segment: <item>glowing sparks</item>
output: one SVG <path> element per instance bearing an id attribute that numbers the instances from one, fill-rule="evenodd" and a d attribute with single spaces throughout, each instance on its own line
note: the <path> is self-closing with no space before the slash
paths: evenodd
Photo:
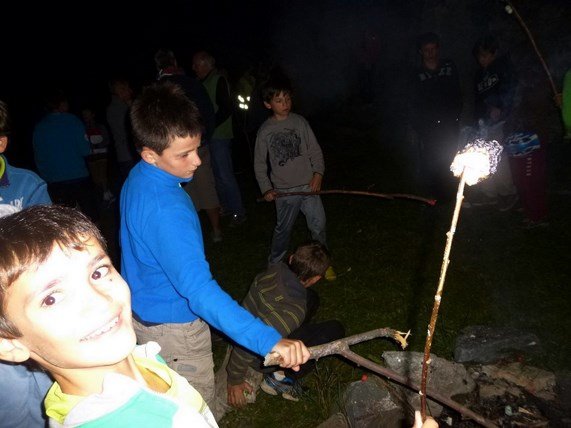
<path id="1" fill-rule="evenodd" d="M 501 145 L 496 141 L 487 141 L 479 139 L 467 144 L 463 150 L 457 154 L 450 168 L 454 175 L 458 177 L 464 172 L 466 184 L 471 186 L 481 181 L 496 172 L 502 150 Z"/>

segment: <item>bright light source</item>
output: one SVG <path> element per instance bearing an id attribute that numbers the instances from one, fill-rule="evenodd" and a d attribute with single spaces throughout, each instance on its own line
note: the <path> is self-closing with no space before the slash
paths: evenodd
<path id="1" fill-rule="evenodd" d="M 238 95 L 237 97 L 240 103 L 245 103 L 245 99 L 241 96 L 243 95 Z"/>
<path id="2" fill-rule="evenodd" d="M 246 98 L 247 102 L 250 102 L 250 98 L 251 100 L 250 96 L 247 96 Z"/>
<path id="3" fill-rule="evenodd" d="M 463 150 L 457 154 L 450 168 L 454 175 L 458 177 L 464 172 L 466 184 L 473 185 L 483 180 L 496 171 L 503 148 L 497 141 L 487 141 L 479 139 L 467 144 Z"/>

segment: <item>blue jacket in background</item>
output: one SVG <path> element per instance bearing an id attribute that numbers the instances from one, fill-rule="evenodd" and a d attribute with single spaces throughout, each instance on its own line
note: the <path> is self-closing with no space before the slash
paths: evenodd
<path id="1" fill-rule="evenodd" d="M 47 115 L 35 126 L 33 137 L 33 145 L 36 165 L 40 175 L 46 182 L 51 183 L 75 180 L 88 177 L 89 173 L 86 165 L 85 158 L 90 152 L 90 144 L 86 136 L 85 127 L 79 118 L 69 113 L 54 112 Z"/>

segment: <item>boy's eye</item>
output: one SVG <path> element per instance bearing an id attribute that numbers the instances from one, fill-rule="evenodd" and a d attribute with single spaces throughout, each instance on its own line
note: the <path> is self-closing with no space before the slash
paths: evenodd
<path id="1" fill-rule="evenodd" d="M 59 301 L 59 297 L 61 293 L 57 292 L 55 292 L 45 297 L 42 302 L 42 306 L 51 306 L 55 304 Z"/>
<path id="2" fill-rule="evenodd" d="M 106 276 L 110 269 L 109 266 L 102 266 L 98 268 L 92 273 L 91 278 L 94 280 L 98 280 L 105 276 Z"/>

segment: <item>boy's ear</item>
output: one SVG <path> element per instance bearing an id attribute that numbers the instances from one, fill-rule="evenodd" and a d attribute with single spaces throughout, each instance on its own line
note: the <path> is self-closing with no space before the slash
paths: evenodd
<path id="1" fill-rule="evenodd" d="M 0 360 L 12 362 L 19 363 L 26 361 L 30 358 L 30 350 L 17 339 L 12 339 L 0 338 Z"/>
<path id="2" fill-rule="evenodd" d="M 263 103 L 266 108 L 271 110 L 271 104 L 265 101 Z"/>
<path id="3" fill-rule="evenodd" d="M 146 162 L 152 165 L 156 164 L 157 153 L 153 150 L 146 147 L 143 147 L 141 153 L 141 158 Z"/>
<path id="4" fill-rule="evenodd" d="M 0 136 L 0 153 L 3 153 L 6 149 L 8 142 L 8 137 L 6 136 Z"/>

